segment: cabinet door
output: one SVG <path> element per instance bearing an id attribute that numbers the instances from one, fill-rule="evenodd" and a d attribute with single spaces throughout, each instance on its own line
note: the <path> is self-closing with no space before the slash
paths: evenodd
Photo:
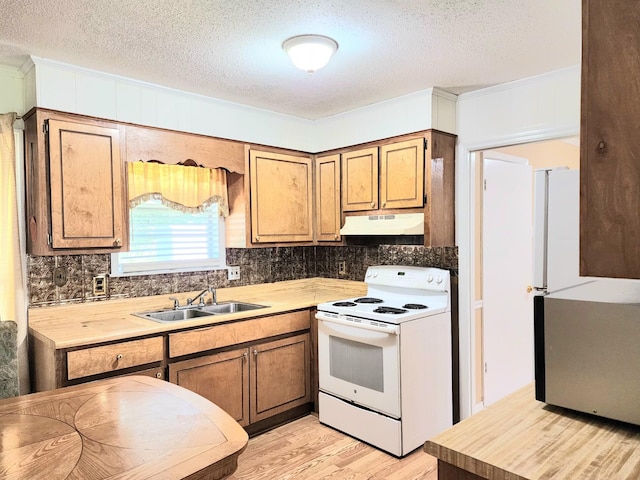
<path id="1" fill-rule="evenodd" d="M 240 425 L 245 426 L 249 424 L 249 379 L 248 350 L 245 348 L 179 362 L 169 365 L 169 377 L 171 382 L 188 389 L 208 399 L 220 407 L 237 421 Z"/>
<path id="2" fill-rule="evenodd" d="M 422 207 L 424 202 L 424 138 L 386 145 L 380 147 L 380 207 L 385 209 L 398 208 Z"/>
<path id="3" fill-rule="evenodd" d="M 256 345 L 250 348 L 251 376 L 251 389 L 250 396 L 251 400 L 250 413 L 252 422 L 258 421 L 311 401 L 310 362 L 310 344 L 309 333 L 267 343 Z"/>
<path id="4" fill-rule="evenodd" d="M 337 154 L 325 157 L 317 158 L 315 164 L 316 180 L 316 238 L 320 241 L 339 241 L 341 238 L 339 232 L 341 225 L 340 194 L 340 155 Z"/>
<path id="5" fill-rule="evenodd" d="M 342 154 L 342 207 L 343 211 L 354 211 L 378 209 L 378 148 L 374 147 L 350 152 Z"/>
<path id="6" fill-rule="evenodd" d="M 123 245 L 124 212 L 123 199 L 123 170 L 120 154 L 120 138 L 118 129 L 95 125 L 49 119 L 48 123 L 49 159 L 51 199 L 51 230 L 53 248 L 90 248 L 109 247 L 118 248 Z"/>
<path id="7" fill-rule="evenodd" d="M 580 250 L 580 275 L 629 278 L 640 278 L 640 216 L 637 209 L 640 204 L 640 152 L 636 140 L 640 125 L 640 77 L 637 72 L 640 61 L 640 8 L 637 3 L 616 0 L 605 2 L 583 0 L 583 33 L 581 121 Z"/>
<path id="8" fill-rule="evenodd" d="M 251 150 L 250 155 L 250 162 L 251 234 L 252 242 L 256 243 L 313 241 L 312 216 L 313 200 L 312 193 L 312 158 L 300 157 Z"/>

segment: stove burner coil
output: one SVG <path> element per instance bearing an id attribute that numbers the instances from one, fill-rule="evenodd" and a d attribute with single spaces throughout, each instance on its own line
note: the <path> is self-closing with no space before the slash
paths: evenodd
<path id="1" fill-rule="evenodd" d="M 342 307 L 352 307 L 357 305 L 356 303 L 348 301 L 342 301 L 334 303 L 333 302 L 333 306 Z"/>
<path id="2" fill-rule="evenodd" d="M 386 307 L 382 306 L 384 307 L 378 307 L 372 311 L 375 313 L 390 314 L 400 314 L 408 312 L 406 311 L 408 310 L 398 308 L 390 307 Z"/>
<path id="3" fill-rule="evenodd" d="M 402 309 L 403 308 L 411 310 L 427 309 L 429 307 L 428 306 L 421 304 L 408 303 L 408 304 L 403 305 Z"/>
<path id="4" fill-rule="evenodd" d="M 372 304 L 383 303 L 383 300 L 381 299 L 370 297 L 362 297 L 360 298 L 356 299 L 353 301 L 357 303 L 368 304 Z"/>

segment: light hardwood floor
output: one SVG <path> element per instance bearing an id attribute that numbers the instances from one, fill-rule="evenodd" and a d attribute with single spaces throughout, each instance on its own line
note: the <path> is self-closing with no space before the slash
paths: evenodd
<path id="1" fill-rule="evenodd" d="M 228 479 L 233 480 L 280 480 L 289 479 L 312 480 L 326 479 L 341 480 L 437 480 L 437 462 L 435 458 L 423 452 L 421 448 L 402 459 L 398 459 L 341 433 L 320 424 L 316 416 L 309 415 L 271 431 L 250 439 L 247 449 L 238 459 L 238 470 Z"/>

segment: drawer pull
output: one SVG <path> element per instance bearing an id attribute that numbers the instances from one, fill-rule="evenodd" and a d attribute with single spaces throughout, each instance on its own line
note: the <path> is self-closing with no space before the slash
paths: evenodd
<path id="1" fill-rule="evenodd" d="M 253 353 L 255 357 L 256 356 L 257 358 L 258 352 L 258 351 L 254 349 Z"/>
<path id="2" fill-rule="evenodd" d="M 155 375 L 156 378 L 160 379 L 162 378 L 162 374 L 161 372 L 157 372 Z"/>
<path id="3" fill-rule="evenodd" d="M 248 353 L 246 352 L 244 352 L 243 355 L 243 359 L 246 361 L 248 357 Z"/>
<path id="4" fill-rule="evenodd" d="M 116 356 L 116 360 L 121 360 L 123 357 L 123 355 L 121 354 L 117 354 Z"/>

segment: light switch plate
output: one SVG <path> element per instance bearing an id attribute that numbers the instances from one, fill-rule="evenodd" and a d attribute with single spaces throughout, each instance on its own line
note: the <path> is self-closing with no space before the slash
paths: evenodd
<path id="1" fill-rule="evenodd" d="M 229 266 L 228 269 L 228 280 L 239 280 L 240 278 L 240 267 L 238 266 Z"/>

